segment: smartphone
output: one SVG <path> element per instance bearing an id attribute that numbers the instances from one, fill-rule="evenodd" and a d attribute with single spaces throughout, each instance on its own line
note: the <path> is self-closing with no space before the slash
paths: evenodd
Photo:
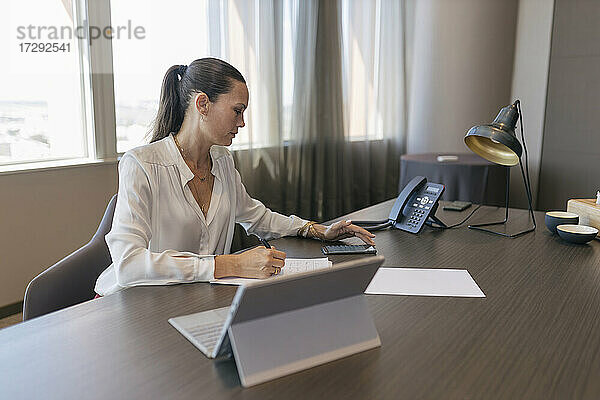
<path id="1" fill-rule="evenodd" d="M 471 202 L 461 201 L 454 201 L 442 207 L 444 210 L 453 211 L 462 211 L 470 207 L 472 204 Z"/>

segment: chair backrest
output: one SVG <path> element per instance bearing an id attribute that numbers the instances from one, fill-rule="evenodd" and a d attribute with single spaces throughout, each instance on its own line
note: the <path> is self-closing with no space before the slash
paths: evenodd
<path id="1" fill-rule="evenodd" d="M 111 230 L 117 197 L 115 194 L 111 199 L 96 232 L 88 243 L 38 275 L 29 284 L 25 293 L 23 308 L 23 321 L 39 316 L 91 299 L 95 296 L 94 288 L 96 280 L 103 270 L 107 268 L 112 262 L 104 237 Z"/>

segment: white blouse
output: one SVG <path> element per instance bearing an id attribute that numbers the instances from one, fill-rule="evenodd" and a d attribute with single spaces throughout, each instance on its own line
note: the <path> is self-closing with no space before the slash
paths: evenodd
<path id="1" fill-rule="evenodd" d="M 187 184 L 194 176 L 177 149 L 173 136 L 169 136 L 159 141 L 136 148 L 124 154 L 119 164 L 119 186 L 117 202 L 111 231 L 105 237 L 113 262 L 97 279 L 95 290 L 99 295 L 108 295 L 128 287 L 140 285 L 161 285 L 185 282 L 208 281 L 214 278 L 214 255 L 230 253 L 235 223 L 240 223 L 248 233 L 254 233 L 266 239 L 295 234 L 307 221 L 292 215 L 288 217 L 272 211 L 248 195 L 229 151 L 223 146 L 211 146 L 210 153 L 213 165 L 211 173 L 215 176 L 211 200 L 206 219 Z"/>

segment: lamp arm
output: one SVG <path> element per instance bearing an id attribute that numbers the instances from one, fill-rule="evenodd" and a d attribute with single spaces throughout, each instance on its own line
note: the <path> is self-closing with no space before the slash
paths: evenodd
<path id="1" fill-rule="evenodd" d="M 532 205 L 532 199 L 531 188 L 526 179 L 524 170 L 523 165 L 523 163 L 519 159 L 519 163 L 523 180 L 525 185 L 526 192 L 528 200 L 529 210 L 530 214 L 532 218 L 534 229 L 534 231 L 537 225 L 536 224 L 535 217 Z"/>
<path id="2" fill-rule="evenodd" d="M 520 100 L 516 100 L 515 103 L 518 111 L 519 117 L 519 121 L 521 137 L 522 142 L 525 155 L 525 172 L 523 166 L 521 159 L 519 159 L 520 166 L 522 175 L 526 189 L 526 192 L 528 199 L 529 208 L 533 222 L 534 228 L 536 227 L 535 217 L 532 205 L 532 197 L 530 176 L 529 172 L 528 163 L 528 153 L 524 137 L 524 132 L 523 123 L 522 112 L 520 104 Z"/>
<path id="3" fill-rule="evenodd" d="M 518 111 L 519 117 L 519 122 L 521 137 L 521 142 L 522 142 L 525 155 L 525 167 L 527 178 L 527 179 L 528 184 L 531 188 L 529 171 L 528 164 L 528 152 L 525 141 L 524 136 L 524 128 L 522 115 L 522 111 L 520 103 L 520 100 L 516 100 L 515 103 Z"/>

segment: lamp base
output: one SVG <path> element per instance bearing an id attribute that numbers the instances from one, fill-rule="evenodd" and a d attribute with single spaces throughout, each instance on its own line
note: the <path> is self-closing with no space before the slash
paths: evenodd
<path id="1" fill-rule="evenodd" d="M 484 226 L 498 225 L 502 224 L 506 225 L 507 221 L 502 221 L 500 222 L 490 223 L 471 225 L 468 226 L 468 228 L 482 231 L 510 238 L 514 238 L 533 231 L 536 229 L 535 226 L 525 230 L 515 233 L 511 234 L 503 232 L 499 232 L 489 229 L 484 228 Z"/>
<path id="2" fill-rule="evenodd" d="M 503 221 L 493 222 L 489 223 L 473 224 L 468 226 L 469 229 L 472 229 L 486 232 L 510 238 L 515 238 L 524 234 L 535 231 L 536 227 L 536 222 L 531 200 L 531 190 L 527 180 L 526 180 L 521 161 L 519 158 L 519 162 L 528 199 L 529 210 L 528 210 L 533 222 L 533 226 L 522 231 L 510 234 L 511 233 L 500 232 L 485 228 L 486 226 L 503 225 L 507 225 L 509 214 L 509 200 L 510 178 L 510 170 L 507 166 L 506 175 L 506 186 L 505 209 L 505 217 Z"/>

